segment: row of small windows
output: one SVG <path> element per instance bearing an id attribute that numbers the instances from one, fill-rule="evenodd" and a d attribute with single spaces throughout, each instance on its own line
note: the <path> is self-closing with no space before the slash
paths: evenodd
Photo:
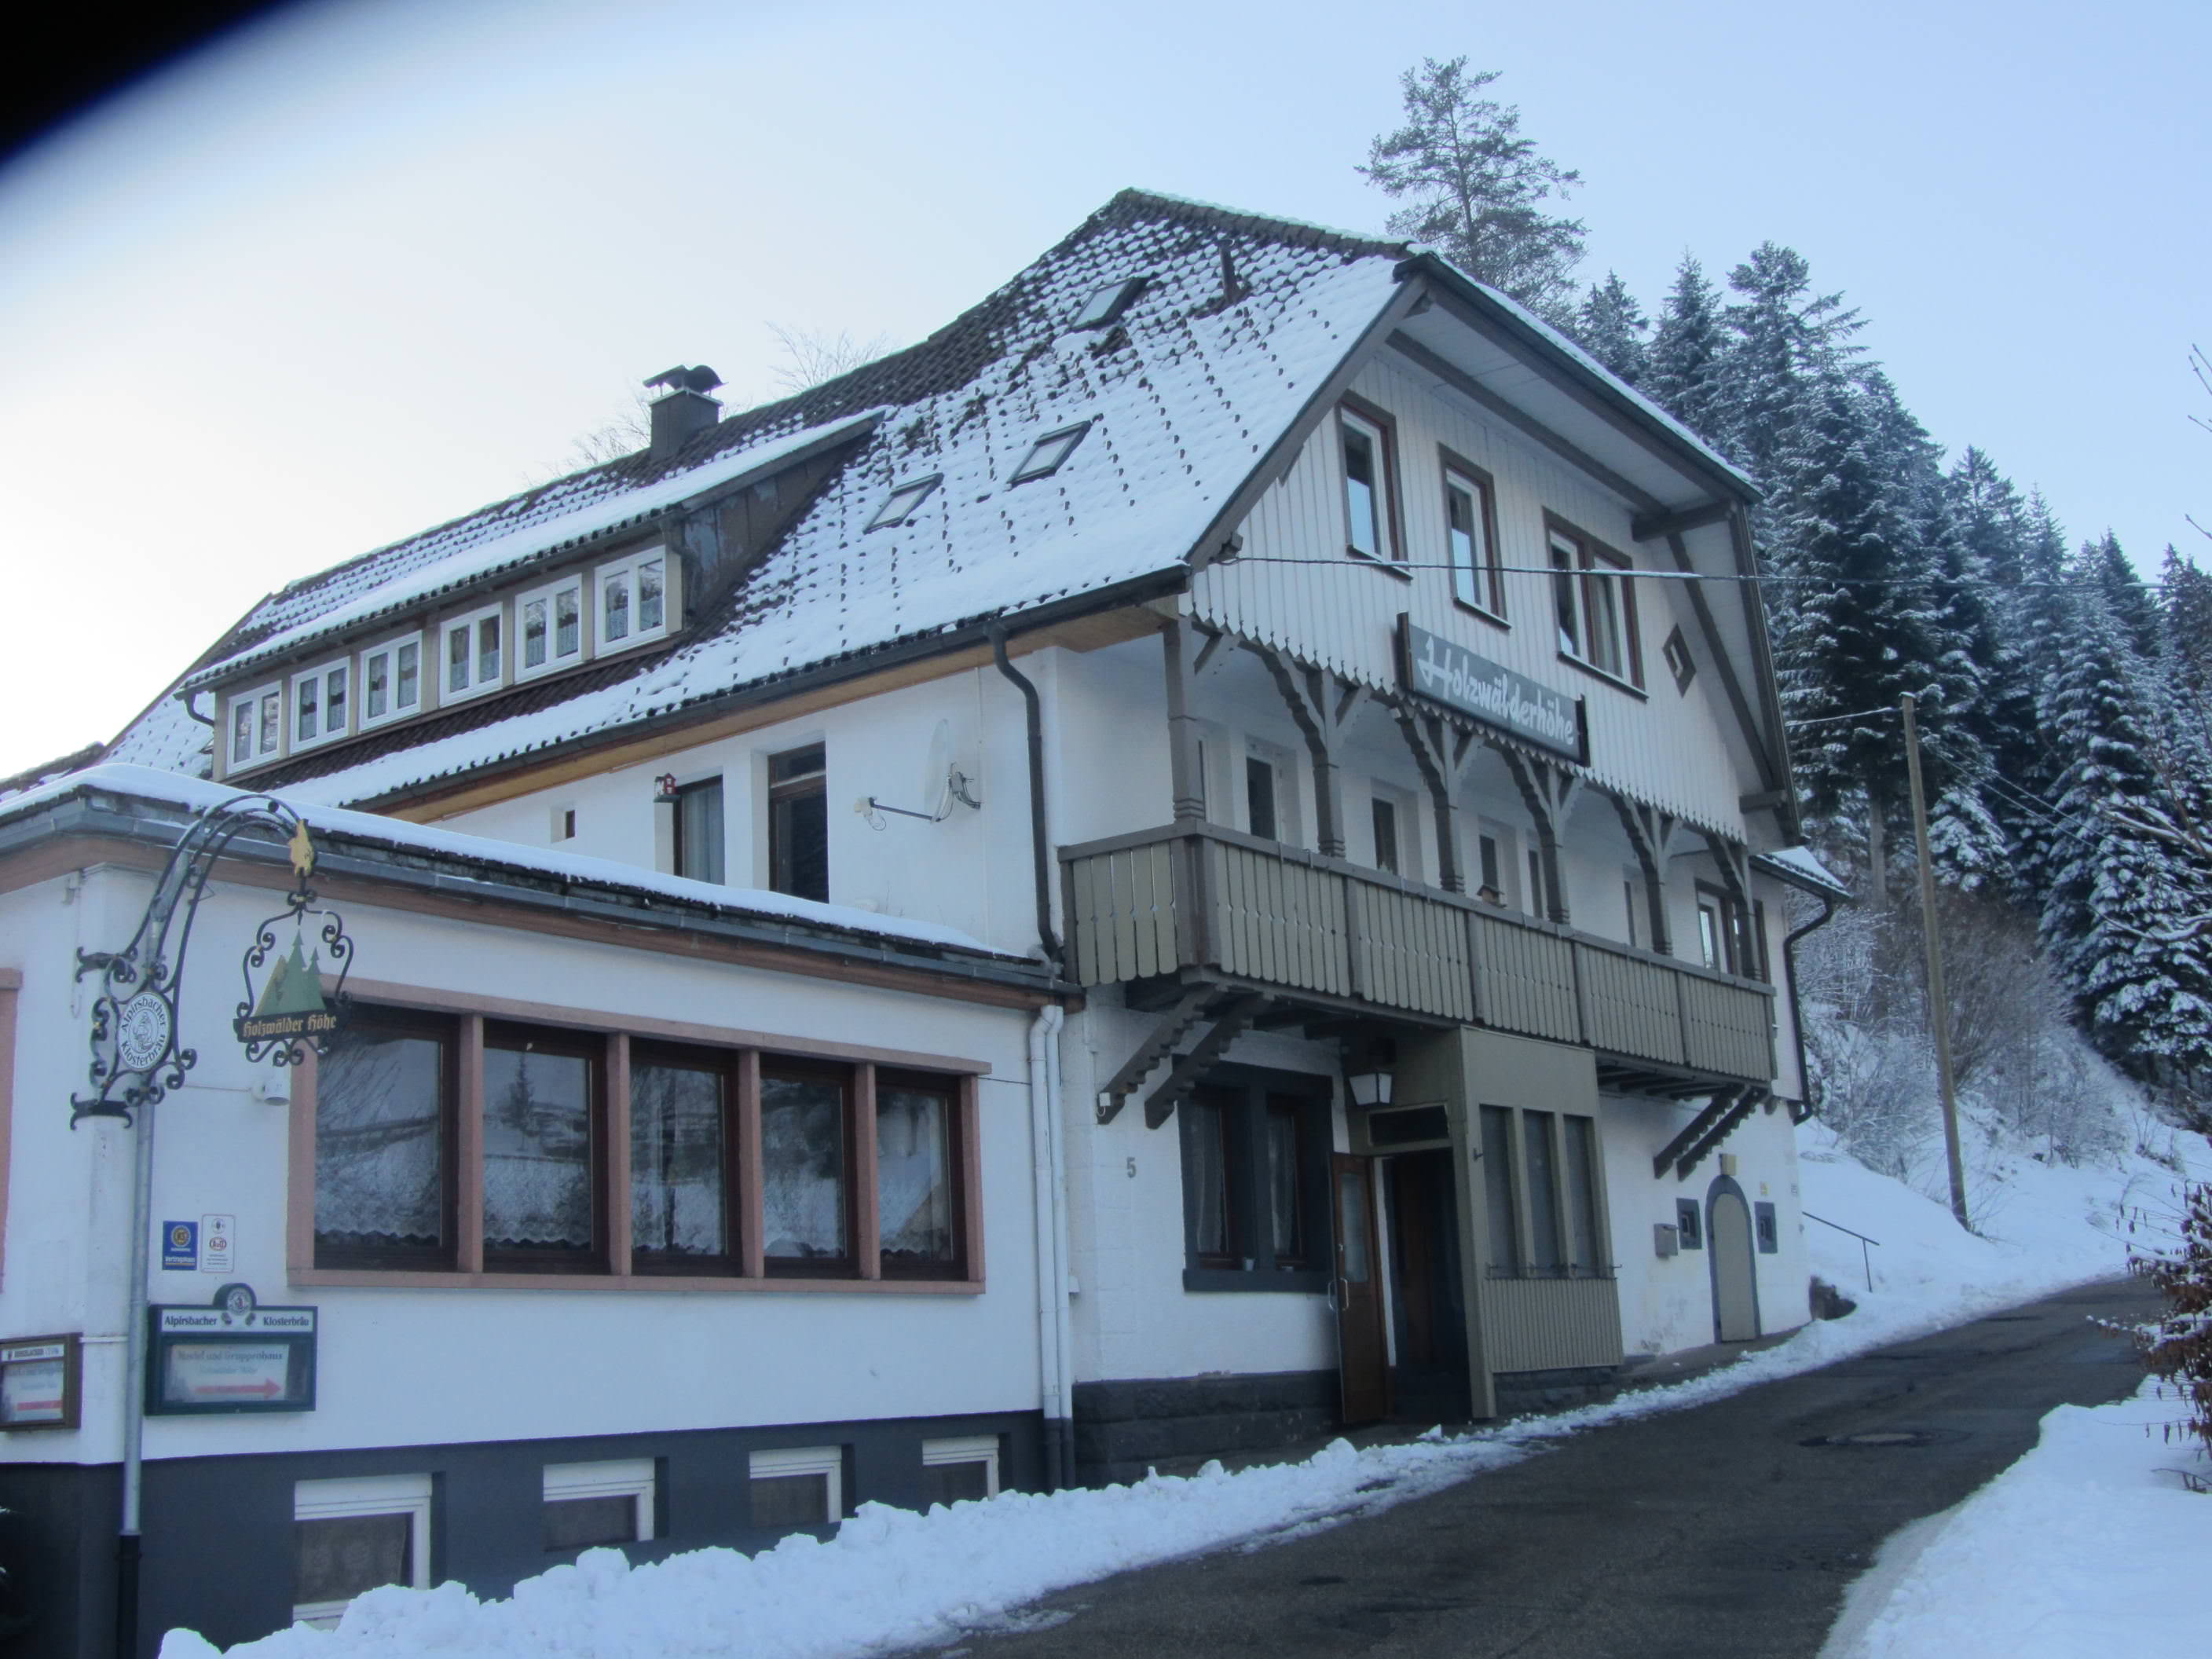
<path id="1" fill-rule="evenodd" d="M 666 637 L 678 615 L 666 550 L 653 548 L 442 620 L 426 641 L 421 632 L 386 639 L 347 657 L 304 669 L 279 682 L 231 696 L 226 751 L 231 769 L 257 764 L 465 699 Z"/>

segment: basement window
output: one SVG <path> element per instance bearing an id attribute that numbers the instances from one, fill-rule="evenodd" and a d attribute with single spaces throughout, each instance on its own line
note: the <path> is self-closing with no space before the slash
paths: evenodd
<path id="1" fill-rule="evenodd" d="M 911 521 L 921 507 L 937 489 L 941 482 L 941 474 L 896 486 L 865 528 L 868 531 L 904 525 Z"/>
<path id="2" fill-rule="evenodd" d="M 649 1540 L 653 1537 L 655 1466 L 652 1458 L 544 1466 L 543 1479 L 542 1543 L 546 1553 L 574 1553 L 586 1548 Z"/>
<path id="3" fill-rule="evenodd" d="M 1091 291 L 1071 325 L 1075 329 L 1103 329 L 1116 323 L 1149 283 L 1149 277 L 1139 276 L 1106 283 Z"/>
<path id="4" fill-rule="evenodd" d="M 1038 440 L 1010 477 L 1009 484 L 1017 484 L 1052 475 L 1061 467 L 1085 435 L 1091 423 L 1088 421 L 1049 433 Z"/>
<path id="5" fill-rule="evenodd" d="M 1000 1489 L 1000 1443 L 997 1436 L 986 1435 L 924 1440 L 922 1446 L 925 1486 L 930 1503 L 950 1504 L 960 1501 L 982 1499 L 996 1496 Z"/>
<path id="6" fill-rule="evenodd" d="M 752 1452 L 749 1462 L 751 1519 L 756 1528 L 783 1531 L 834 1524 L 842 1517 L 843 1458 L 842 1447 L 826 1446 Z"/>
<path id="7" fill-rule="evenodd" d="M 429 1586 L 432 1480 L 428 1474 L 297 1481 L 295 1485 L 294 1539 L 295 1575 L 293 1618 L 325 1629 L 333 1628 L 354 1597 L 386 1583 L 427 1589 Z"/>

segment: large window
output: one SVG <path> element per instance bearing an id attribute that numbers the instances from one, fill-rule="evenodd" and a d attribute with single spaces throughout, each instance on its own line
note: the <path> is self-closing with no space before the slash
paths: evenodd
<path id="1" fill-rule="evenodd" d="M 1188 1289 L 1316 1290 L 1326 1279 L 1328 1212 L 1326 1179 L 1329 1104 L 1327 1085 L 1317 1079 L 1227 1066 L 1178 1106 L 1184 1182 Z"/>
<path id="2" fill-rule="evenodd" d="M 1547 514 L 1549 557 L 1559 654 L 1615 679 L 1640 688 L 1644 682 L 1634 595 L 1626 572 L 1632 567 L 1626 557 Z"/>
<path id="3" fill-rule="evenodd" d="M 829 899 L 825 750 L 819 744 L 769 757 L 768 842 L 769 852 L 769 884 L 772 890 L 826 902 Z"/>
<path id="4" fill-rule="evenodd" d="M 1486 1270 L 1491 1277 L 1589 1278 L 1610 1276 L 1601 1180 L 1599 1146 L 1595 1120 L 1585 1115 L 1484 1105 L 1478 1110 L 1481 1142 L 1480 1164 L 1486 1212 Z"/>
<path id="5" fill-rule="evenodd" d="M 719 884 L 725 880 L 724 787 L 720 775 L 678 786 L 674 808 L 673 872 L 679 876 Z"/>
<path id="6" fill-rule="evenodd" d="M 1354 556 L 1387 562 L 1402 559 L 1395 532 L 1393 494 L 1393 458 L 1391 435 L 1385 417 L 1363 405 L 1338 410 L 1338 428 L 1348 551 Z"/>
<path id="7" fill-rule="evenodd" d="M 1495 525 L 1493 483 L 1487 471 L 1445 450 L 1442 456 L 1444 515 L 1454 599 L 1460 604 L 1479 611 L 1495 621 L 1505 616 L 1504 591 Z"/>
<path id="8" fill-rule="evenodd" d="M 583 1276 L 683 1274 L 732 1280 L 778 1277 L 964 1281 L 972 1278 L 974 1085 L 958 1075 L 531 1024 L 363 1006 L 317 1067 L 299 1109 L 310 1115 L 313 1178 L 312 1259 L 301 1269 Z"/>

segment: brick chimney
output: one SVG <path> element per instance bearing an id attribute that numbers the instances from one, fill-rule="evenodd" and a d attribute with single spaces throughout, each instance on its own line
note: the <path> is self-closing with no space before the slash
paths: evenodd
<path id="1" fill-rule="evenodd" d="M 665 387 L 665 393 L 649 405 L 651 419 L 651 458 L 656 461 L 665 459 L 683 447 L 693 436 L 718 422 L 722 405 L 708 394 L 723 382 L 710 367 L 675 367 L 644 381 L 647 387 Z"/>

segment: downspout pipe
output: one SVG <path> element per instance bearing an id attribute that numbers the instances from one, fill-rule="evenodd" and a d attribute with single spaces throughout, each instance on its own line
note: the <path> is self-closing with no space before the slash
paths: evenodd
<path id="1" fill-rule="evenodd" d="M 1785 935 L 1783 953 L 1786 989 L 1790 1003 L 1794 1043 L 1801 1084 L 1806 1096 L 1802 1116 L 1793 1113 L 1793 1122 L 1802 1122 L 1811 1115 L 1811 1085 L 1794 954 L 1796 946 L 1803 939 L 1832 921 L 1837 911 L 1837 900 L 1831 894 L 1817 893 L 1823 908 L 1819 916 Z"/>
<path id="2" fill-rule="evenodd" d="M 1059 1004 L 1039 1008 L 1029 1030 L 1028 1045 L 1040 1377 L 1040 1395 L 1045 1484 L 1048 1492 L 1058 1492 L 1073 1484 L 1073 1430 L 1069 1397 L 1070 1346 L 1066 1300 L 1066 1165 L 1062 1140 L 1057 1040 L 1066 1014 Z"/>
<path id="3" fill-rule="evenodd" d="M 1050 893 L 1051 849 L 1046 811 L 1042 702 L 1034 683 L 1012 666 L 1006 647 L 1007 632 L 1003 622 L 991 626 L 989 635 L 998 671 L 1020 690 L 1025 701 L 1027 746 L 1036 921 L 1041 944 L 1046 957 L 1057 970 L 1062 962 L 1062 947 L 1052 923 Z"/>

